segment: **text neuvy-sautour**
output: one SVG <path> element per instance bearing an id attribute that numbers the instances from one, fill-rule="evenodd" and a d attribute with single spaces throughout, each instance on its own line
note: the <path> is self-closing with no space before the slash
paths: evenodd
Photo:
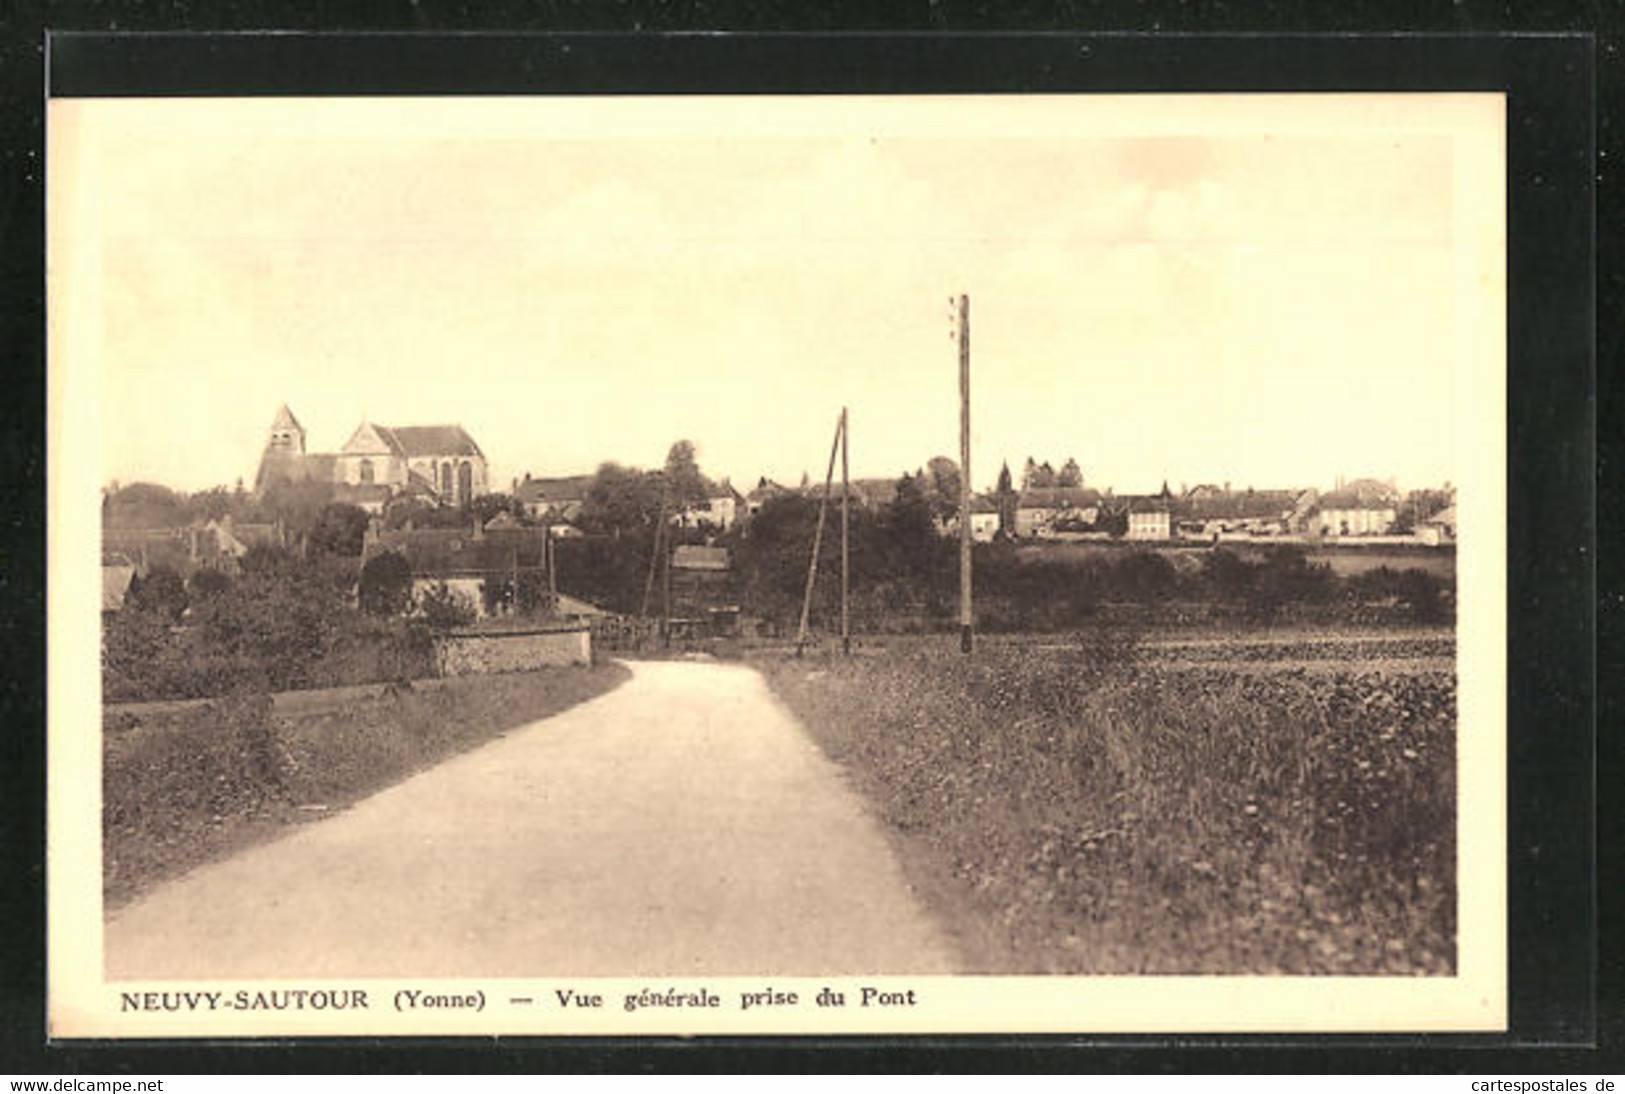
<path id="1" fill-rule="evenodd" d="M 265 1011 L 344 1011 L 367 1010 L 373 1006 L 365 989 L 278 989 L 274 990 L 120 992 L 120 1010 L 126 1012 Z M 770 987 L 736 993 L 740 1011 L 800 1006 L 809 1001 L 819 1007 L 847 1007 L 849 992 L 825 986 L 804 996 L 801 992 Z M 722 1006 L 722 997 L 709 989 L 647 988 L 623 997 L 626 1011 L 684 1007 L 710 1009 Z M 397 991 L 395 1009 L 483 1009 L 484 994 L 448 996 L 437 992 Z M 864 985 L 851 993 L 860 1008 L 912 1007 L 918 1005 L 916 989 L 884 989 Z M 605 994 L 571 988 L 553 990 L 551 1001 L 560 1009 L 603 1009 L 606 1005 Z"/>

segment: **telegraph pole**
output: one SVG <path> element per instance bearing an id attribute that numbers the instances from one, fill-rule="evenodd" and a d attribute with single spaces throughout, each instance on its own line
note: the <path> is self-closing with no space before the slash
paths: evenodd
<path id="1" fill-rule="evenodd" d="M 556 568 L 553 535 L 550 524 L 545 527 L 544 548 L 547 571 L 548 590 L 556 605 L 557 590 L 556 577 Z"/>
<path id="2" fill-rule="evenodd" d="M 650 566 L 647 576 L 639 614 L 640 618 L 647 618 L 649 611 L 657 565 L 660 559 L 660 553 L 664 540 L 667 518 L 667 508 L 666 485 L 662 478 L 659 513 L 651 555 Z"/>
<path id="3" fill-rule="evenodd" d="M 829 458 L 824 487 L 820 503 L 798 630 L 796 652 L 800 656 L 807 639 L 810 611 L 824 526 L 831 490 L 835 462 L 844 432 L 844 411 L 838 420 Z"/>
<path id="4" fill-rule="evenodd" d="M 970 654 L 973 646 L 972 571 L 972 539 L 970 517 L 971 477 L 969 337 L 969 294 L 960 294 L 958 304 L 960 418 L 960 487 L 959 510 L 960 570 L 960 628 L 962 653 Z"/>
<path id="5" fill-rule="evenodd" d="M 850 492 L 848 468 L 848 410 L 843 406 L 839 425 L 841 450 L 842 491 L 841 526 L 841 634 L 843 655 L 849 655 L 851 650 L 849 606 L 849 496 Z"/>

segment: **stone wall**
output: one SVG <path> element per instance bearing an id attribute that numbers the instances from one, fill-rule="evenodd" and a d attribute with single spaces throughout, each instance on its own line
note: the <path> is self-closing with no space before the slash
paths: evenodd
<path id="1" fill-rule="evenodd" d="M 436 654 L 440 676 L 456 676 L 528 671 L 544 667 L 567 665 L 586 665 L 591 663 L 591 637 L 589 627 L 583 625 L 576 627 L 506 632 L 455 632 L 436 638 Z"/>

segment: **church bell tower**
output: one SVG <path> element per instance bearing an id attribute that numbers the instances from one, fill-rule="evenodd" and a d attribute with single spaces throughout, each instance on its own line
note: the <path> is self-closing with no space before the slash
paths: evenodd
<path id="1" fill-rule="evenodd" d="M 266 447 L 267 454 L 288 455 L 305 455 L 305 431 L 286 404 L 282 404 L 272 423 Z"/>

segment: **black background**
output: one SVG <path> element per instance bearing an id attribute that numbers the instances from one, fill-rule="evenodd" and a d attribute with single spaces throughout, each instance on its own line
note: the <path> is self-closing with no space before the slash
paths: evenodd
<path id="1" fill-rule="evenodd" d="M 325 2 L 297 12 L 266 3 L 211 4 L 206 17 L 186 3 L 23 5 L 0 46 L 5 168 L 0 196 L 10 408 L 0 452 L 0 589 L 6 599 L 0 650 L 9 669 L 0 680 L 0 902 L 9 941 L 0 949 L 0 1074 L 547 1070 L 1180 1071 L 1620 1072 L 1621 1058 L 1620 858 L 1619 637 L 1625 606 L 1616 553 L 1605 554 L 1597 587 L 1597 545 L 1620 543 L 1620 302 L 1617 112 L 1623 17 L 1586 6 L 1413 5 L 1349 4 L 1311 18 L 1298 5 L 1148 4 L 828 6 L 814 14 L 769 4 L 474 4 Z M 1415 1037 L 876 1038 L 856 1039 L 352 1041 L 246 1044 L 46 1044 L 43 1024 L 44 576 L 43 94 L 48 70 L 52 95 L 670 93 L 785 93 L 1471 90 L 1508 92 L 1509 794 L 1510 1034 Z M 221 36 L 173 32 L 274 27 L 322 34 Z M 655 33 L 704 29 L 770 33 Z"/>

